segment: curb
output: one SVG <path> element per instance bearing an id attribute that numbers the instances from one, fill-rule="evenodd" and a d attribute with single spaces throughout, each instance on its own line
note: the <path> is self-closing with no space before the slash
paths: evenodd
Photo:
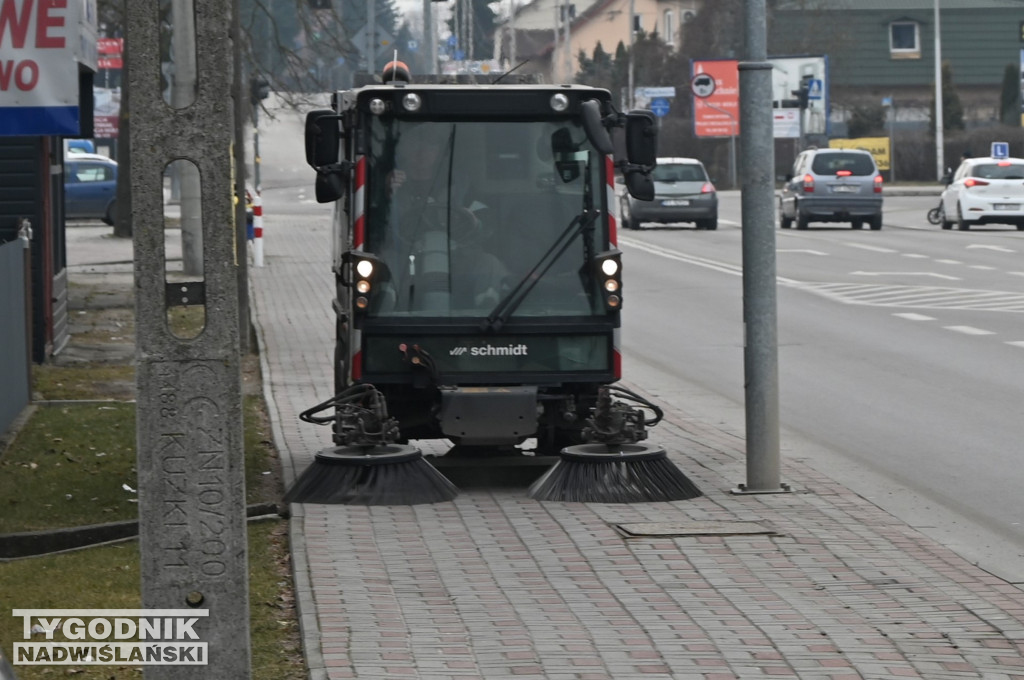
<path id="1" fill-rule="evenodd" d="M 0 561 L 4 561 L 50 554 L 135 538 L 138 534 L 138 519 L 45 531 L 24 532 L 0 535 Z M 271 515 L 286 517 L 286 513 L 273 503 L 260 503 L 247 506 L 246 511 L 247 518 L 251 521 L 264 518 Z"/>

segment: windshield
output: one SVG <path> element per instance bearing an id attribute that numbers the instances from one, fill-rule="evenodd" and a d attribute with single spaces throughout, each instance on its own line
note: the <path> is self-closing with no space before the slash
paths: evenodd
<path id="1" fill-rule="evenodd" d="M 1007 162 L 995 162 L 991 163 L 980 164 L 974 167 L 970 174 L 974 177 L 988 179 L 1006 179 L 1017 180 L 1024 179 L 1024 164 L 1018 164 Z"/>
<path id="2" fill-rule="evenodd" d="M 659 163 L 655 168 L 651 176 L 655 182 L 705 182 L 707 179 L 703 166 L 695 164 L 663 164 Z"/>
<path id="3" fill-rule="evenodd" d="M 386 264 L 386 276 L 378 282 L 368 313 L 383 317 L 486 317 L 542 260 L 568 230 L 572 236 L 567 246 L 518 305 L 511 317 L 586 316 L 603 313 L 601 298 L 585 261 L 607 244 L 606 220 L 597 220 L 592 231 L 570 228 L 589 202 L 594 209 L 603 209 L 602 156 L 591 147 L 581 126 L 568 122 L 411 122 L 375 116 L 371 124 L 367 186 L 366 248 Z"/>

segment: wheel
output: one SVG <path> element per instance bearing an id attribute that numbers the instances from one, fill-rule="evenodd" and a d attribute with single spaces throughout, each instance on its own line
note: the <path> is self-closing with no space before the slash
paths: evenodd
<path id="1" fill-rule="evenodd" d="M 793 221 L 793 219 L 786 216 L 780 199 L 779 206 L 779 212 L 778 210 L 780 228 L 785 229 L 791 228 Z"/>
<path id="2" fill-rule="evenodd" d="M 970 230 L 970 223 L 963 218 L 962 209 L 961 205 L 958 202 L 957 209 L 957 226 L 958 230 L 965 231 Z"/>
<path id="3" fill-rule="evenodd" d="M 807 230 L 809 223 L 809 217 L 805 214 L 797 210 L 796 217 L 796 228 L 799 230 Z"/>
<path id="4" fill-rule="evenodd" d="M 633 221 L 628 198 L 620 201 L 620 222 L 623 228 L 629 230 L 637 229 L 639 227 Z"/>
<path id="5" fill-rule="evenodd" d="M 881 212 L 872 216 L 869 221 L 869 226 L 871 230 L 880 230 L 882 227 L 882 223 L 883 217 Z"/>
<path id="6" fill-rule="evenodd" d="M 864 225 L 862 220 L 857 219 L 851 221 L 851 225 L 852 229 L 862 229 Z"/>
<path id="7" fill-rule="evenodd" d="M 105 224 L 113 226 L 115 224 L 117 215 L 117 203 L 115 199 L 108 205 L 107 209 L 106 214 L 102 219 Z"/>
<path id="8" fill-rule="evenodd" d="M 1017 223 L 1019 224 L 1016 224 L 1016 229 L 1019 231 L 1024 231 L 1024 224 L 1020 223 Z"/>
<path id="9" fill-rule="evenodd" d="M 932 209 L 928 211 L 927 216 L 928 222 L 934 225 L 940 224 L 942 220 L 941 203 L 940 206 Z"/>

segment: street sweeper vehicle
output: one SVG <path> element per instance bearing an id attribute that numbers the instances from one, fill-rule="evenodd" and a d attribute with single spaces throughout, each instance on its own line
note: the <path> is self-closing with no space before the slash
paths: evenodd
<path id="1" fill-rule="evenodd" d="M 392 64 L 384 78 L 332 96 L 332 108 L 310 112 L 306 119 L 306 157 L 316 172 L 316 200 L 336 203 L 331 240 L 335 293 L 336 341 L 333 370 L 336 396 L 302 414 L 305 421 L 332 425 L 336 447 L 321 452 L 285 498 L 305 502 L 412 503 L 450 498 L 449 480 L 437 474 L 435 488 L 415 475 L 430 477 L 432 470 L 408 441 L 447 439 L 455 446 L 442 458 L 460 460 L 554 456 L 568 446 L 594 441 L 594 415 L 601 402 L 612 408 L 598 415 L 621 430 L 642 430 L 650 420 L 614 410 L 608 390 L 622 375 L 618 335 L 623 297 L 621 252 L 616 248 L 616 169 L 632 195 L 650 201 L 656 152 L 656 122 L 650 111 L 615 112 L 608 91 L 585 86 L 512 83 L 422 82 Z M 626 160 L 614 160 L 612 132 L 620 128 Z"/>

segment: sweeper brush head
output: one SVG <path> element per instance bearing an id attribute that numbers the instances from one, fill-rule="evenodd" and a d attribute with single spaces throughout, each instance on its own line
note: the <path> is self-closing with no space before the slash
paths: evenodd
<path id="1" fill-rule="evenodd" d="M 326 449 L 317 453 L 313 462 L 295 481 L 285 494 L 284 501 L 288 503 L 309 503 L 351 505 L 409 505 L 449 501 L 457 496 L 458 490 L 452 483 L 424 459 L 420 450 L 413 446 L 392 444 L 370 447 L 342 446 Z"/>
<path id="2" fill-rule="evenodd" d="M 528 495 L 535 500 L 576 502 L 627 503 L 687 500 L 701 496 L 702 492 L 669 460 L 663 448 L 638 444 L 623 444 L 612 446 L 601 444 L 585 444 L 563 448 L 559 461 L 530 487 Z"/>

